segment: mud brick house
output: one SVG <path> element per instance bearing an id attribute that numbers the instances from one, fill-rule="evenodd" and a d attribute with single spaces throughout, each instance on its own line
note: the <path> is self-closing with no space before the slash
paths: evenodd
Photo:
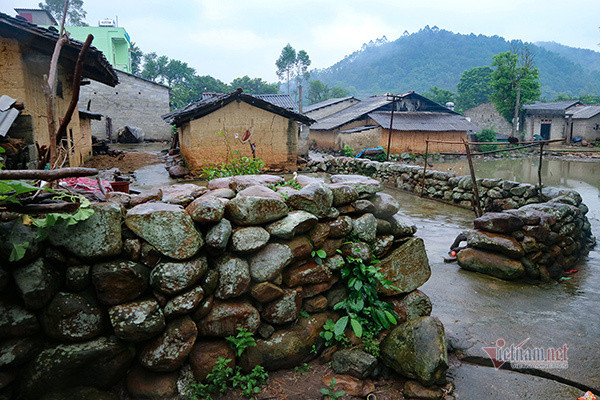
<path id="1" fill-rule="evenodd" d="M 475 125 L 481 129 L 492 129 L 498 134 L 498 138 L 506 138 L 512 134 L 512 126 L 496 109 L 495 104 L 488 102 L 466 110 L 462 114 Z"/>
<path id="2" fill-rule="evenodd" d="M 479 130 L 476 126 L 454 111 L 410 90 L 395 98 L 393 124 L 391 131 L 391 153 L 409 152 L 420 153 L 425 152 L 426 139 L 454 141 L 467 138 L 468 134 Z M 310 129 L 310 141 L 321 147 L 341 150 L 347 145 L 357 151 L 366 148 L 380 146 L 387 148 L 392 112 L 392 99 L 387 96 L 372 96 L 319 119 Z M 461 145 L 433 144 L 429 148 L 433 152 L 461 150 Z"/>
<path id="3" fill-rule="evenodd" d="M 281 107 L 252 95 L 245 94 L 239 89 L 228 94 L 210 96 L 167 114 L 162 117 L 168 123 L 177 126 L 181 153 L 189 169 L 194 172 L 201 172 L 202 167 L 224 163 L 236 150 L 243 156 L 252 157 L 251 143 L 255 144 L 255 155 L 264 161 L 267 167 L 274 169 L 296 170 L 298 137 L 298 123 L 310 125 L 315 120 L 286 108 Z M 250 140 L 241 142 L 247 134 L 252 134 Z"/>
<path id="4" fill-rule="evenodd" d="M 597 105 L 593 106 L 579 106 L 568 109 L 566 114 L 569 125 L 566 139 L 571 140 L 575 137 L 580 137 L 589 142 L 600 140 L 600 106 Z"/>
<path id="5" fill-rule="evenodd" d="M 24 107 L 5 136 L 16 139 L 22 139 L 28 147 L 29 166 L 34 168 L 36 159 L 35 144 L 42 146 L 50 144 L 46 116 L 46 101 L 42 90 L 44 74 L 48 74 L 52 54 L 59 35 L 57 31 L 43 28 L 28 22 L 23 17 L 16 18 L 0 13 L 0 95 L 6 95 L 23 103 Z M 63 117 L 69 105 L 73 89 L 73 76 L 75 64 L 83 43 L 72 40 L 61 49 L 58 67 L 58 86 L 56 105 L 56 121 Z M 70 151 L 69 156 L 69 166 L 80 166 L 91 154 L 92 145 L 91 132 L 81 126 L 80 114 L 75 111 L 67 131 Z M 83 76 L 114 88 L 119 82 L 116 73 L 101 52 L 92 46 L 84 60 Z"/>

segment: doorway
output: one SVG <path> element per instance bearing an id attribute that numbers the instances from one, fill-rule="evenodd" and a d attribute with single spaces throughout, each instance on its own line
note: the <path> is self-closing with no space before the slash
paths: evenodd
<path id="1" fill-rule="evenodd" d="M 551 127 L 551 123 L 547 122 L 543 122 L 542 121 L 541 126 L 540 134 L 543 140 L 549 140 L 550 138 Z"/>

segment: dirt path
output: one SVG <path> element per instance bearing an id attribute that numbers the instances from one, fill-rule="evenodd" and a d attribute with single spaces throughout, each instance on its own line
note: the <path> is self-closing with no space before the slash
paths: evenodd
<path id="1" fill-rule="evenodd" d="M 145 152 L 125 152 L 115 157 L 108 155 L 95 155 L 92 159 L 85 163 L 85 167 L 88 167 L 102 169 L 118 168 L 122 173 L 131 173 L 145 166 L 163 163 L 162 162 L 157 154 Z"/>

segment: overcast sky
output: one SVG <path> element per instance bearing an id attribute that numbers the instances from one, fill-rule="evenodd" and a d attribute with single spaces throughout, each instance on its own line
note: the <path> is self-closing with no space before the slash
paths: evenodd
<path id="1" fill-rule="evenodd" d="M 435 0 L 361 0 L 169 0 L 83 0 L 88 23 L 96 26 L 99 19 L 118 17 L 119 26 L 125 27 L 131 38 L 144 52 L 154 52 L 187 62 L 201 75 L 211 75 L 226 82 L 243 75 L 276 81 L 275 62 L 284 46 L 289 42 L 296 50 L 305 49 L 312 60 L 311 68 L 325 68 L 338 61 L 346 55 L 360 48 L 362 44 L 385 35 L 390 40 L 394 40 L 406 30 L 411 33 L 427 25 L 466 34 L 470 33 L 502 36 L 508 39 L 521 39 L 525 41 L 553 41 L 572 46 L 600 51 L 600 0 L 581 0 L 572 4 L 554 0 L 531 0 L 527 1 L 505 0 Z M 1 0 L 0 11 L 14 16 L 13 7 L 36 7 L 40 0 Z"/>

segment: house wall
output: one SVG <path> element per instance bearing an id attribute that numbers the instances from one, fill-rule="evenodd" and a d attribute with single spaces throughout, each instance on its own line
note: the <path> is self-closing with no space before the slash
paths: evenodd
<path id="1" fill-rule="evenodd" d="M 180 149 L 189 169 L 194 172 L 201 172 L 202 167 L 213 164 L 221 164 L 227 160 L 228 152 L 227 143 L 231 152 L 239 151 L 242 156 L 253 157 L 248 143 L 243 144 L 236 138 L 236 134 L 241 136 L 249 127 L 254 127 L 251 142 L 256 143 L 256 156 L 264 161 L 267 167 L 274 169 L 280 168 L 295 171 L 297 162 L 297 144 L 298 126 L 296 122 L 281 116 L 240 101 L 235 101 L 205 116 L 184 124 L 179 131 Z"/>
<path id="2" fill-rule="evenodd" d="M 600 114 L 588 119 L 573 119 L 573 137 L 579 136 L 589 142 L 592 142 L 600 139 Z"/>
<path id="3" fill-rule="evenodd" d="M 524 139 L 527 141 L 533 140 L 534 135 L 541 135 L 541 125 L 542 121 L 548 121 L 551 123 L 550 134 L 550 139 L 561 139 L 567 137 L 567 122 L 564 116 L 555 116 L 533 115 L 526 115 L 524 127 L 525 131 L 525 135 Z"/>
<path id="4" fill-rule="evenodd" d="M 464 111 L 464 116 L 470 119 L 472 123 L 482 129 L 491 128 L 497 133 L 506 135 L 510 135 L 512 131 L 512 126 L 496 109 L 494 103 L 484 103 L 472 108 Z"/>
<path id="5" fill-rule="evenodd" d="M 341 102 L 309 112 L 305 112 L 305 116 L 306 115 L 316 120 L 322 119 L 333 114 L 343 110 L 359 102 L 359 100 L 355 99 L 348 99 L 348 100 Z"/>
<path id="6" fill-rule="evenodd" d="M 171 127 L 160 117 L 170 111 L 169 104 L 169 88 L 134 76 L 117 70 L 120 83 L 114 88 L 95 81 L 81 88 L 79 107 L 83 109 L 87 108 L 88 101 L 91 101 L 90 111 L 102 114 L 105 118 L 100 121 L 92 120 L 92 135 L 102 139 L 107 139 L 106 126 L 106 117 L 112 118 L 113 140 L 116 140 L 118 130 L 127 125 L 141 128 L 144 133 L 146 139 L 161 140 L 167 140 L 171 138 Z"/>
<path id="7" fill-rule="evenodd" d="M 348 133 L 339 133 L 336 139 L 337 147 L 343 150 L 346 145 L 351 147 L 355 154 L 359 153 L 362 149 L 380 146 L 382 139 L 382 128 L 378 126 L 371 129 L 358 132 Z"/>
<path id="8" fill-rule="evenodd" d="M 424 131 L 403 131 L 393 130 L 390 148 L 391 154 L 399 154 L 405 152 L 420 154 L 426 153 L 426 139 L 448 141 L 461 141 L 461 139 L 467 140 L 467 131 L 461 131 L 460 132 L 454 131 L 430 132 Z M 429 153 L 450 152 L 464 152 L 464 146 L 459 144 L 452 144 L 430 143 L 429 148 Z M 387 150 L 388 134 L 388 130 L 386 129 L 381 136 L 381 145 Z"/>
<path id="9" fill-rule="evenodd" d="M 15 39 L 0 38 L 0 78 L 0 85 L 3 94 L 16 98 L 24 103 L 25 107 L 21 114 L 31 116 L 33 121 L 34 139 L 40 146 L 49 145 L 49 138 L 46 115 L 47 114 L 45 97 L 42 90 L 43 84 L 43 75 L 48 73 L 50 62 L 50 56 L 31 51 L 20 46 Z M 70 156 L 69 166 L 80 166 L 91 154 L 91 138 L 81 134 L 78 112 L 74 112 L 69 127 L 68 134 L 72 133 L 72 138 L 74 145 L 74 151 Z M 65 71 L 63 67 L 59 65 L 57 76 L 62 86 L 62 97 L 56 97 L 56 122 L 64 116 L 68 107 L 72 94 L 72 74 Z M 36 143 L 28 143 L 31 147 Z"/>

